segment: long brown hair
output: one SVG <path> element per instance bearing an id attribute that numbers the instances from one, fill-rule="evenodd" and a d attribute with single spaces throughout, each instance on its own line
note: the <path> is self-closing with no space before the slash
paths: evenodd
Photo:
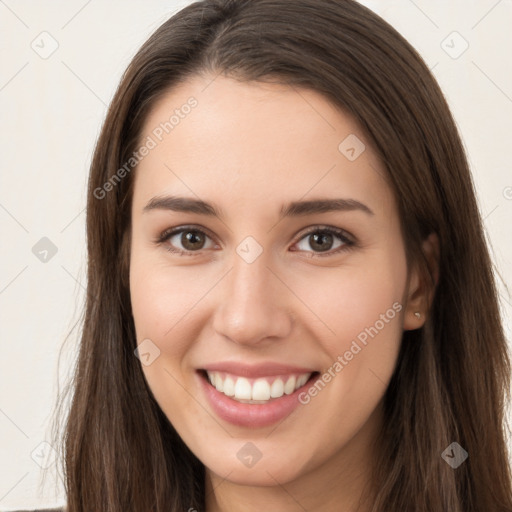
<path id="1" fill-rule="evenodd" d="M 506 440 L 506 406 L 510 398 L 510 361 L 500 315 L 496 285 L 466 156 L 452 115 L 440 89 L 421 57 L 397 31 L 367 8 L 352 0 L 204 0 L 187 6 L 160 26 L 136 54 L 121 80 L 98 139 L 90 171 L 87 212 L 88 281 L 80 347 L 75 372 L 66 392 L 74 392 L 62 437 L 66 493 L 69 512 L 148 512 L 205 510 L 205 468 L 183 442 L 153 398 L 133 349 L 137 348 L 128 283 L 131 195 L 135 168 L 110 181 L 134 154 L 144 119 L 157 99 L 177 84 L 196 74 L 223 75 L 247 81 L 272 81 L 316 90 L 359 123 L 384 164 L 398 205 L 409 263 L 420 264 L 426 282 L 434 285 L 420 247 L 427 234 L 436 232 L 440 242 L 439 280 L 424 328 L 404 332 L 396 369 L 385 395 L 385 422 L 375 450 L 374 473 L 369 484 L 372 512 L 390 511 L 443 512 L 512 512 L 512 487 Z M 468 452 L 469 458 L 454 470 L 440 455 L 454 441 Z"/>

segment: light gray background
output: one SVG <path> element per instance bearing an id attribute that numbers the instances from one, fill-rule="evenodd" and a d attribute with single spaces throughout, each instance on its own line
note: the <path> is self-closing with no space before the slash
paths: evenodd
<path id="1" fill-rule="evenodd" d="M 190 1 L 75 1 L 0 0 L 0 120 L 0 223 L 2 232 L 0 276 L 0 462 L 0 510 L 60 505 L 65 502 L 62 484 L 57 476 L 52 447 L 46 444 L 55 399 L 70 370 L 76 352 L 77 330 L 72 331 L 83 305 L 85 278 L 85 192 L 90 156 L 110 99 L 129 60 L 154 29 Z M 362 2 L 391 23 L 418 49 L 438 79 L 457 120 L 469 156 L 488 237 L 497 268 L 506 284 L 511 282 L 512 243 L 509 230 L 512 213 L 512 177 L 509 153 L 512 133 L 512 0 L 407 0 L 367 1 Z M 506 332 L 510 340 L 512 301 L 503 282 L 499 282 Z M 55 255 L 48 254 L 44 263 L 33 253 L 34 246 L 45 236 L 58 248 Z M 71 333 L 57 368 L 59 351 L 70 331 Z M 59 47 L 48 56 L 53 44 Z"/>

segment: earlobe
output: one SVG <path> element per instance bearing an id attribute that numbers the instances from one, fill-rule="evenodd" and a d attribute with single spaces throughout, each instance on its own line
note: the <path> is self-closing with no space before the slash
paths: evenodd
<path id="1" fill-rule="evenodd" d="M 403 326 L 404 330 L 412 330 L 421 328 L 424 324 L 430 310 L 437 285 L 439 277 L 440 249 L 439 239 L 437 233 L 432 233 L 423 241 L 422 248 L 428 267 L 428 276 L 420 271 L 420 266 L 416 263 L 409 280 L 409 287 L 407 291 L 406 304 L 404 315 Z"/>

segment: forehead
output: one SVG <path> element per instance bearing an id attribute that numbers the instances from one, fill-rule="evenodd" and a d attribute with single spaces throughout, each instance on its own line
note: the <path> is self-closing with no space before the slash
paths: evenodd
<path id="1" fill-rule="evenodd" d="M 386 170 L 374 153 L 365 135 L 353 118 L 332 105 L 327 99 L 316 91 L 280 84 L 241 82 L 221 76 L 207 78 L 196 76 L 166 92 L 153 107 L 147 118 L 139 138 L 141 143 L 151 140 L 152 149 L 139 163 L 136 171 L 135 200 L 166 193 L 193 195 L 220 203 L 224 201 L 233 206 L 250 209 L 257 205 L 261 208 L 302 198 L 307 199 L 321 196 L 363 198 L 378 209 L 392 202 L 391 192 L 384 178 Z"/>

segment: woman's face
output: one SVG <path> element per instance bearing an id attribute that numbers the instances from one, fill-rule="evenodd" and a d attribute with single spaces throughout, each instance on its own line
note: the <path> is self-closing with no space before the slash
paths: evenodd
<path id="1" fill-rule="evenodd" d="M 239 484 L 268 486 L 287 483 L 325 471 L 357 475 L 371 454 L 371 444 L 381 419 L 381 402 L 397 360 L 403 329 L 420 327 L 406 301 L 418 280 L 413 274 L 408 282 L 405 254 L 396 206 L 391 190 L 383 178 L 385 171 L 357 124 L 316 92 L 273 84 L 242 83 L 220 76 L 192 79 L 160 98 L 147 120 L 139 141 L 148 149 L 140 151 L 133 196 L 130 277 L 131 298 L 142 369 L 157 402 L 186 444 L 213 474 Z M 215 387 L 208 382 L 204 370 L 208 369 Z M 319 201 L 339 201 L 325 207 Z"/>

